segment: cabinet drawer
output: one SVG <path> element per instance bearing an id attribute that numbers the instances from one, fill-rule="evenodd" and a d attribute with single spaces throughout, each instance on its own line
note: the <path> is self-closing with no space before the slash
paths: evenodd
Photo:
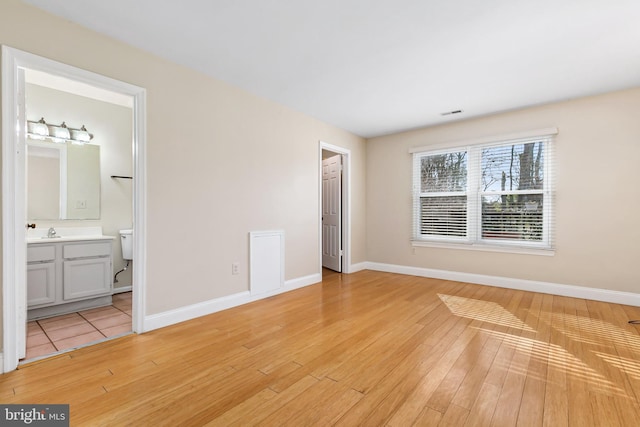
<path id="1" fill-rule="evenodd" d="M 51 261 L 55 259 L 55 246 L 51 245 L 42 245 L 39 244 L 35 245 L 28 245 L 27 250 L 27 262 L 34 262 Z"/>
<path id="2" fill-rule="evenodd" d="M 105 242 L 103 243 L 94 243 L 72 244 L 65 244 L 63 247 L 63 258 L 67 259 L 76 258 L 80 258 L 102 256 L 111 256 L 111 242 Z"/>

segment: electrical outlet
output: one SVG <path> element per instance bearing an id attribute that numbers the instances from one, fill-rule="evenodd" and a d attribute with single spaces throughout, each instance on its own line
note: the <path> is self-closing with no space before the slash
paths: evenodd
<path id="1" fill-rule="evenodd" d="M 232 265 L 232 274 L 234 275 L 238 275 L 239 273 L 240 263 L 238 262 L 233 262 Z"/>

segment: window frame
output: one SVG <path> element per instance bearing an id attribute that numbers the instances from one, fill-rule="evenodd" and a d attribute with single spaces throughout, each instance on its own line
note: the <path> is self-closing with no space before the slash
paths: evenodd
<path id="1" fill-rule="evenodd" d="M 507 138 L 484 139 L 473 143 L 451 145 L 444 148 L 419 147 L 410 151 L 413 155 L 412 164 L 413 196 L 412 217 L 412 246 L 433 246 L 438 247 L 549 255 L 554 254 L 554 173 L 553 169 L 554 161 L 553 155 L 557 130 L 553 128 L 543 133 L 515 136 Z M 421 159 L 425 157 L 460 152 L 467 152 L 467 187 L 464 194 L 467 198 L 467 213 L 466 236 L 431 236 L 421 234 L 421 199 L 427 193 L 421 193 Z M 495 191 L 495 190 L 486 191 L 482 189 L 482 162 L 483 150 L 490 148 L 527 144 L 533 142 L 544 142 L 543 189 Z M 482 196 L 502 194 L 542 194 L 542 239 L 537 241 L 484 238 L 482 234 Z M 462 195 L 463 193 L 450 193 L 454 195 Z"/>
<path id="2" fill-rule="evenodd" d="M 469 229 L 470 225 L 469 220 L 469 183 L 467 177 L 467 184 L 464 191 L 432 192 L 424 192 L 420 191 L 421 187 L 421 172 L 422 168 L 421 161 L 422 157 L 427 157 L 464 152 L 467 153 L 467 163 L 469 165 L 468 150 L 465 147 L 457 149 L 439 150 L 432 151 L 427 154 L 423 153 L 419 156 L 414 155 L 413 163 L 414 184 L 417 188 L 417 201 L 414 197 L 414 207 L 417 202 L 417 208 L 420 212 L 421 206 L 421 199 L 424 197 L 434 198 L 439 197 L 459 197 L 464 196 L 467 200 L 467 207 L 466 234 L 469 235 Z M 433 241 L 447 242 L 466 243 L 467 237 L 445 236 L 431 236 L 428 240 Z M 414 213 L 414 230 L 420 230 L 421 216 Z"/>

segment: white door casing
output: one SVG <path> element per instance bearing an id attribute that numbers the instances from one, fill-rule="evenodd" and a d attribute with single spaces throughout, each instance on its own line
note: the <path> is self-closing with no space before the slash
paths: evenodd
<path id="1" fill-rule="evenodd" d="M 338 272 L 342 272 L 342 249 L 341 238 L 342 234 L 341 225 L 342 219 L 341 204 L 342 197 L 341 190 L 342 156 L 338 154 L 329 158 L 323 160 L 322 167 L 322 266 Z"/>
<path id="2" fill-rule="evenodd" d="M 23 219 L 23 226 L 18 221 L 15 237 L 26 241 L 27 212 L 26 193 L 27 189 L 26 170 L 26 136 L 25 132 L 26 126 L 26 114 L 25 80 L 25 73 L 23 68 L 17 68 L 17 81 L 18 85 L 17 90 L 17 112 L 20 119 L 17 127 L 18 133 L 16 148 L 15 179 L 17 189 L 22 189 L 22 191 L 17 191 L 14 200 L 16 204 L 16 212 L 21 212 Z M 17 320 L 16 339 L 18 350 L 18 358 L 26 358 L 26 329 L 27 307 L 26 270 L 26 244 L 21 254 L 21 258 L 25 261 L 19 261 L 21 264 L 16 264 L 16 269 L 19 273 L 16 278 L 18 283 L 24 284 L 16 287 L 16 295 L 18 303 L 16 307 L 16 316 Z M 17 266 L 25 265 L 25 269 L 18 269 Z"/>
<path id="3" fill-rule="evenodd" d="M 133 217 L 134 229 L 134 256 L 138 267 L 134 270 L 133 317 L 133 331 L 139 333 L 145 331 L 146 257 L 146 246 L 145 242 L 146 224 L 146 89 L 2 45 L 2 51 L 2 183 L 2 266 L 2 311 L 3 319 L 2 372 L 8 372 L 17 368 L 20 358 L 24 357 L 26 344 L 26 229 L 25 134 L 26 123 L 24 101 L 24 69 L 31 69 L 66 78 L 98 88 L 133 97 L 134 210 Z"/>

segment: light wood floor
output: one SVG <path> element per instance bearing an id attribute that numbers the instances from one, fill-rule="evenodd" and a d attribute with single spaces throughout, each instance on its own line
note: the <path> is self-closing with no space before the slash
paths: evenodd
<path id="1" fill-rule="evenodd" d="M 0 377 L 0 403 L 70 403 L 72 425 L 133 426 L 327 425 L 458 426 L 636 426 L 640 425 L 640 328 L 626 323 L 630 319 L 640 319 L 640 308 L 400 275 L 365 271 L 350 275 L 326 274 L 323 283 L 142 335 L 124 337 L 24 367 Z"/>

